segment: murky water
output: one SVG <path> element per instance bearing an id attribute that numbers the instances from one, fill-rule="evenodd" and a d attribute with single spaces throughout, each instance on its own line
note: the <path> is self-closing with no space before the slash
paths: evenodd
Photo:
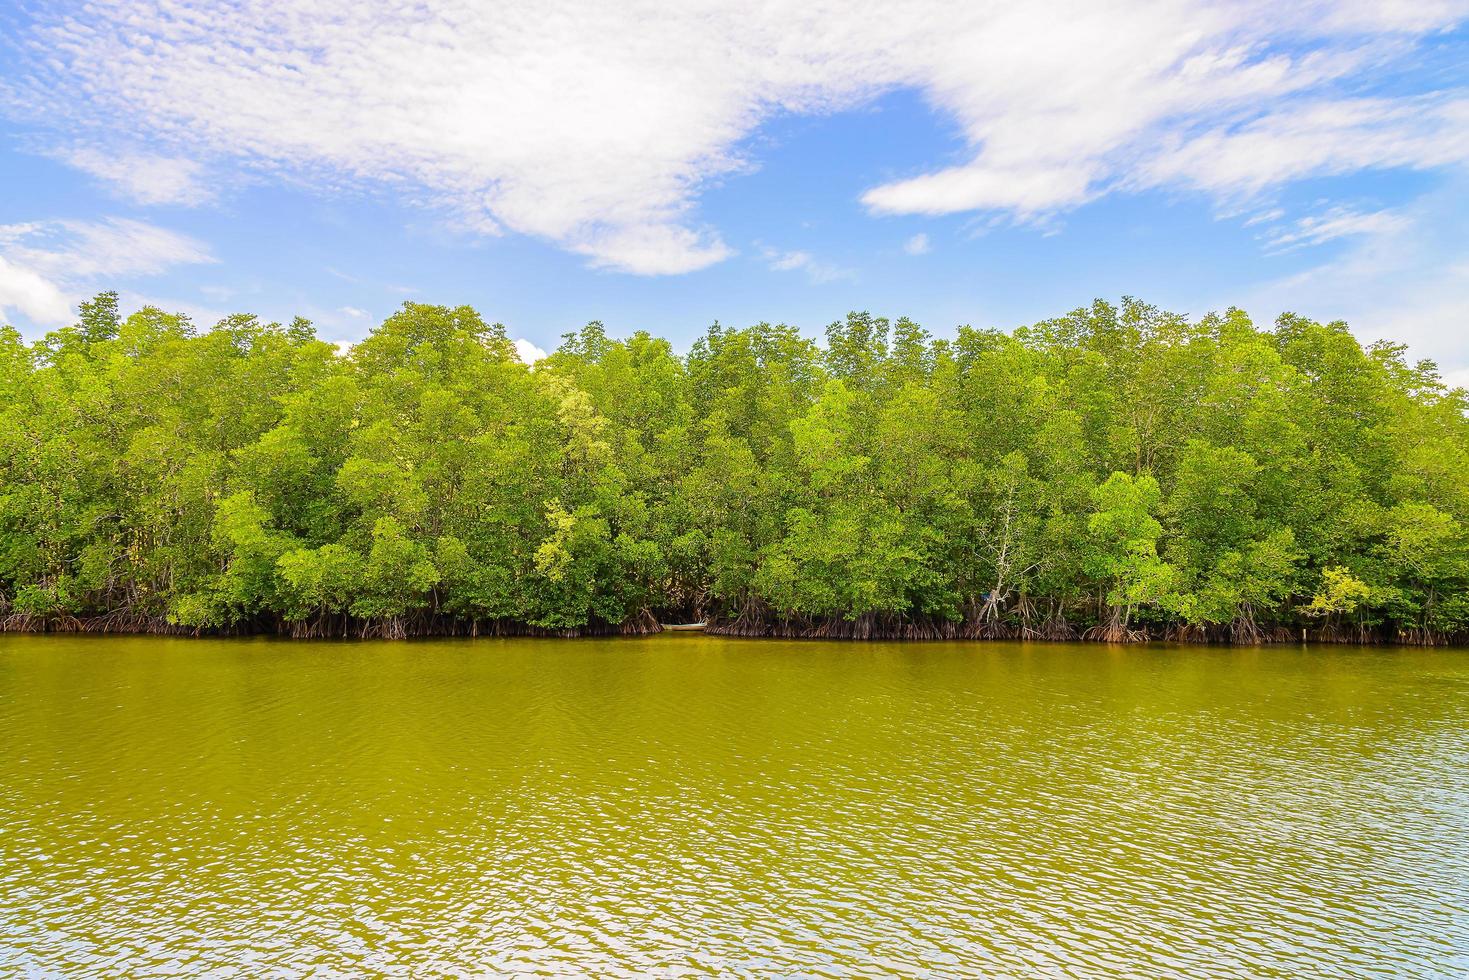
<path id="1" fill-rule="evenodd" d="M 727 640 L 686 634 L 622 640 L 346 643 L 0 636 L 0 974 L 421 976 L 451 974 L 1114 977 L 1469 976 L 1469 651 L 1140 649 L 1014 644 L 838 644 Z"/>

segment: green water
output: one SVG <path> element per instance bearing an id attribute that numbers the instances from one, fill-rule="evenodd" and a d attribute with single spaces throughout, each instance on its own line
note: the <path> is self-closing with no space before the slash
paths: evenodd
<path id="1" fill-rule="evenodd" d="M 1138 648 L 1058 645 L 785 643 L 670 634 L 645 639 L 424 641 L 401 644 L 0 636 L 0 975 L 584 975 L 1282 977 L 1469 975 L 1469 651 Z"/>

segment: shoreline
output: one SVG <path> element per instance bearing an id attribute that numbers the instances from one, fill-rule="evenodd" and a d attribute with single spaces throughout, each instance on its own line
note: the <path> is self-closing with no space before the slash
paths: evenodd
<path id="1" fill-rule="evenodd" d="M 1320 645 L 1373 647 L 1396 646 L 1429 648 L 1469 646 L 1469 636 L 1433 635 L 1343 629 L 1293 630 L 1283 627 L 1263 631 L 1250 640 L 1231 639 L 1225 629 L 1213 634 L 1197 630 L 1136 631 L 1124 641 L 1070 628 L 1059 635 L 1040 629 L 982 628 L 973 623 L 864 623 L 860 620 L 812 623 L 774 622 L 752 627 L 734 622 L 711 621 L 703 624 L 662 624 L 649 615 L 619 624 L 595 623 L 576 628 L 554 629 L 510 621 L 470 621 L 441 618 L 419 623 L 367 622 L 338 617 L 333 623 L 257 623 L 228 627 L 198 628 L 170 623 L 159 618 L 110 616 L 43 618 L 13 614 L 0 619 L 0 634 L 124 636 L 165 636 L 189 638 L 269 637 L 287 640 L 389 640 L 501 638 L 582 639 L 698 633 L 732 639 L 837 641 L 855 644 L 866 642 L 1023 642 L 1111 646 L 1182 645 L 1206 647 L 1282 647 Z"/>

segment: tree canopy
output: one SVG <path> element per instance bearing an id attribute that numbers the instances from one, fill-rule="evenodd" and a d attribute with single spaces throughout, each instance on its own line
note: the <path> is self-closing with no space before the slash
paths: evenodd
<path id="1" fill-rule="evenodd" d="M 1084 308 L 1010 333 L 967 327 L 938 340 L 912 322 L 855 313 L 829 326 L 822 346 L 787 325 L 711 326 L 686 355 L 642 331 L 620 341 L 592 322 L 532 369 L 518 361 L 505 330 L 470 309 L 408 303 L 346 352 L 318 339 L 304 319 L 284 325 L 237 314 L 206 330 L 152 307 L 122 317 L 114 293 L 81 305 L 79 322 L 33 342 L 0 327 L 0 622 L 5 628 L 248 631 L 367 636 L 520 631 L 561 633 L 653 629 L 659 619 L 702 617 L 722 631 L 816 636 L 1173 638 L 1248 642 L 1302 637 L 1438 642 L 1469 632 L 1469 399 L 1396 343 L 1360 344 L 1345 327 L 1288 314 L 1261 330 L 1237 309 L 1192 321 L 1131 299 Z"/>

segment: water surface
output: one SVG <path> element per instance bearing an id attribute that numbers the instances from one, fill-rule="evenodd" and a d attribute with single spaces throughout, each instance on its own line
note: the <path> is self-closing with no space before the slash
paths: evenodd
<path id="1" fill-rule="evenodd" d="M 647 639 L 426 641 L 394 644 L 0 635 L 0 974 L 357 976 L 470 974 L 1094 977 L 1469 976 L 1469 650 L 1136 648 L 1032 644 L 851 644 L 736 640 L 668 633 Z"/>

